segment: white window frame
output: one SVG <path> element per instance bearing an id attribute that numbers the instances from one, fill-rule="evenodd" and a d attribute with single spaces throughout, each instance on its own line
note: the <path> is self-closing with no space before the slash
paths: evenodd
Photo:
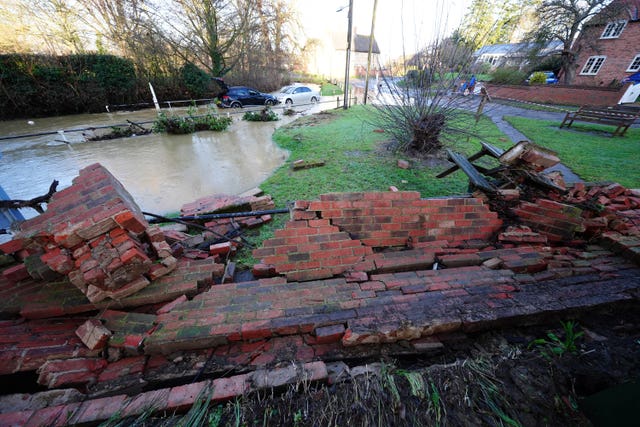
<path id="1" fill-rule="evenodd" d="M 627 20 L 620 20 L 618 21 L 609 22 L 606 26 L 600 38 L 603 39 L 609 39 L 618 38 L 626 26 Z"/>
<path id="2" fill-rule="evenodd" d="M 580 74 L 583 75 L 596 75 L 602 67 L 607 57 L 605 56 L 590 56 L 587 60 Z"/>
<path id="3" fill-rule="evenodd" d="M 640 54 L 637 54 L 631 62 L 627 70 L 625 71 L 630 72 L 635 72 L 640 71 Z"/>

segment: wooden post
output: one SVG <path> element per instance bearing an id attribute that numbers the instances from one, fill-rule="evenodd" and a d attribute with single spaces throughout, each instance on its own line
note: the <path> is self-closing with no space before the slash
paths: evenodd
<path id="1" fill-rule="evenodd" d="M 481 96 L 481 100 L 475 115 L 475 119 L 477 125 L 478 123 L 481 115 L 485 104 L 491 101 L 491 99 L 485 87 L 480 88 Z"/>

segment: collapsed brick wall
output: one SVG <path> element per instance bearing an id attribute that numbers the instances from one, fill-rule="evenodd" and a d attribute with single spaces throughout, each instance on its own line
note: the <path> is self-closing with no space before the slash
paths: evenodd
<path id="1" fill-rule="evenodd" d="M 407 191 L 405 192 L 339 193 L 320 195 L 320 201 L 311 202 L 307 211 L 315 211 L 320 218 L 326 219 L 350 234 L 352 238 L 361 240 L 364 245 L 372 247 L 408 246 L 413 242 L 425 242 L 443 240 L 454 242 L 476 239 L 488 239 L 498 231 L 502 224 L 496 213 L 489 210 L 482 200 L 475 198 L 453 198 L 421 199 L 418 192 Z"/>
<path id="2" fill-rule="evenodd" d="M 537 231 L 543 234 L 552 242 L 571 241 L 574 237 L 576 232 L 581 232 L 585 230 L 582 216 L 583 210 L 577 207 L 549 200 L 539 199 L 534 203 L 522 201 L 518 208 L 514 209 L 514 213 L 519 217 L 522 223 L 533 228 Z"/>
<path id="3" fill-rule="evenodd" d="M 0 246 L 0 250 L 6 253 L 17 253 L 22 259 L 35 256 L 51 270 L 66 277 L 86 295 L 91 302 L 98 302 L 108 298 L 119 299 L 132 294 L 147 286 L 150 281 L 171 271 L 177 263 L 161 231 L 156 227 L 150 228 L 140 209 L 120 182 L 100 164 L 93 164 L 81 170 L 70 187 L 54 194 L 50 201 L 46 212 L 21 224 L 20 231 L 14 240 Z M 35 263 L 26 263 L 17 267 L 28 271 L 28 266 Z M 30 275 L 35 279 L 42 278 L 42 272 Z M 154 265 L 155 258 L 161 262 Z"/>
<path id="4" fill-rule="evenodd" d="M 295 203 L 291 221 L 287 222 L 284 229 L 276 231 L 273 239 L 266 240 L 261 248 L 254 251 L 254 256 L 262 259 L 262 268 L 284 275 L 291 281 L 317 280 L 348 272 L 372 271 L 374 267 L 371 257 L 374 249 L 394 247 L 410 247 L 421 242 L 449 241 L 456 242 L 478 239 L 488 240 L 502 227 L 502 221 L 480 199 L 472 198 L 421 199 L 419 192 L 398 192 L 337 193 L 321 195 L 319 201 L 299 201 Z"/>
<path id="5" fill-rule="evenodd" d="M 564 193 L 551 192 L 546 195 L 550 198 L 536 198 L 530 201 L 517 201 L 517 205 L 511 211 L 513 218 L 517 218 L 518 223 L 529 227 L 550 242 L 556 244 L 561 242 L 578 244 L 588 241 L 596 242 L 637 262 L 640 243 L 640 190 L 628 189 L 616 183 L 608 184 L 595 184 L 575 183 Z"/>

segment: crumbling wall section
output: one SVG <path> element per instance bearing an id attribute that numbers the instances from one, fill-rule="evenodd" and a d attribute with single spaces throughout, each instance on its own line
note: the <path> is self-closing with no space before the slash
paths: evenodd
<path id="1" fill-rule="evenodd" d="M 20 231 L 14 240 L 0 247 L 3 252 L 16 254 L 24 258 L 35 255 L 52 271 L 67 277 L 76 286 L 94 303 L 108 298 L 119 299 L 132 294 L 147 286 L 150 281 L 171 271 L 177 262 L 158 227 L 150 227 L 140 209 L 123 186 L 109 171 L 99 164 L 93 164 L 83 169 L 68 188 L 54 194 L 50 201 L 46 212 L 21 224 Z"/>
<path id="2" fill-rule="evenodd" d="M 319 196 L 321 200 L 296 202 L 292 214 L 292 221 L 288 222 L 283 230 L 276 231 L 274 238 L 263 241 L 263 247 L 254 251 L 254 256 L 261 259 L 263 267 L 272 269 L 279 274 L 285 274 L 290 281 L 301 281 L 322 279 L 348 272 L 368 272 L 376 269 L 372 257 L 374 250 L 389 248 L 409 248 L 422 242 L 446 241 L 454 243 L 477 239 L 490 240 L 502 227 L 502 220 L 480 199 L 469 197 L 429 199 L 421 199 L 418 192 L 393 192 L 332 193 Z"/>

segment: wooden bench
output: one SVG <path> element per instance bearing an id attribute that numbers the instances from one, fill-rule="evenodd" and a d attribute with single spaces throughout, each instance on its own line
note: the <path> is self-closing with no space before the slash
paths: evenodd
<path id="1" fill-rule="evenodd" d="M 640 117 L 640 113 L 614 108 L 603 108 L 584 106 L 575 111 L 566 113 L 565 117 L 559 128 L 566 126 L 570 127 L 574 121 L 588 122 L 592 123 L 617 126 L 612 136 L 623 136 L 629 127 Z"/>

